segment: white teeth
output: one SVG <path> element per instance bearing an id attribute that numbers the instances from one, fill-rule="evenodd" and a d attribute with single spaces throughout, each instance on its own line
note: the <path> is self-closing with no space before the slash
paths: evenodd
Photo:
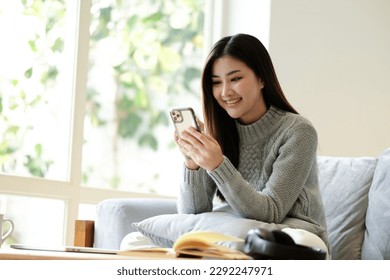
<path id="1" fill-rule="evenodd" d="M 230 100 L 226 100 L 224 101 L 228 104 L 233 104 L 238 102 L 239 100 L 240 102 L 240 98 L 236 98 L 238 99 Z"/>

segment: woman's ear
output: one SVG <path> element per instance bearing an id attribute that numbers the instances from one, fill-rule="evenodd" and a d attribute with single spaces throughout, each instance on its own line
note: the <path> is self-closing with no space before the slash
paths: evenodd
<path id="1" fill-rule="evenodd" d="M 264 84 L 263 80 L 260 78 L 258 79 L 261 90 L 262 89 L 263 89 L 265 85 Z"/>

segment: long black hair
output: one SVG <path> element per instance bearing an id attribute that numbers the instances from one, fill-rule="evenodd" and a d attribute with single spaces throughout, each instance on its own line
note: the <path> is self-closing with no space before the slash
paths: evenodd
<path id="1" fill-rule="evenodd" d="M 267 50 L 261 42 L 256 37 L 245 34 L 236 34 L 238 35 L 224 37 L 214 45 L 207 59 L 203 70 L 202 79 L 203 109 L 204 118 L 207 131 L 211 136 L 217 140 L 221 147 L 223 153 L 237 169 L 239 164 L 239 139 L 235 121 L 218 103 L 213 95 L 212 86 L 212 70 L 214 62 L 218 59 L 224 56 L 229 56 L 239 60 L 246 64 L 264 84 L 263 93 L 265 103 L 268 109 L 271 105 L 283 110 L 298 114 L 298 112 L 290 105 L 285 96 L 276 75 L 271 58 Z M 222 195 L 217 191 L 218 196 L 223 199 Z"/>

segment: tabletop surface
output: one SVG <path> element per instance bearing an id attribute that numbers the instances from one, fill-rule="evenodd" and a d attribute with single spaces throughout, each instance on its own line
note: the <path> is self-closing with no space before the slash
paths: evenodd
<path id="1" fill-rule="evenodd" d="M 68 252 L 62 252 L 35 250 L 27 250 L 15 249 L 9 248 L 11 249 L 0 249 L 0 260 L 113 260 L 136 259 L 140 260 L 155 259 L 179 259 L 174 255 L 165 253 L 151 252 L 127 252 L 124 254 L 108 254 L 90 253 Z"/>

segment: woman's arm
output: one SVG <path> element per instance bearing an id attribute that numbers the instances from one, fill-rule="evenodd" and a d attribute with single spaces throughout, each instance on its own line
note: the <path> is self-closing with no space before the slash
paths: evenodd
<path id="1" fill-rule="evenodd" d="M 208 212 L 212 211 L 213 207 L 213 200 L 216 189 L 216 186 L 214 182 L 210 177 L 205 170 L 201 168 L 197 170 L 191 170 L 184 166 L 184 173 L 183 180 L 180 187 L 180 192 L 177 205 L 178 209 L 178 213 L 197 214 L 197 213 Z"/>
<path id="2" fill-rule="evenodd" d="M 175 136 L 175 140 L 183 154 L 185 155 L 185 164 L 183 178 L 180 188 L 180 192 L 178 202 L 178 213 L 189 213 L 194 214 L 213 211 L 213 201 L 216 190 L 216 183 L 211 179 L 206 170 L 213 169 L 221 163 L 223 159 L 223 156 L 219 144 L 213 138 L 202 132 L 199 132 L 192 128 L 189 128 L 181 133 L 181 139 Z"/>

